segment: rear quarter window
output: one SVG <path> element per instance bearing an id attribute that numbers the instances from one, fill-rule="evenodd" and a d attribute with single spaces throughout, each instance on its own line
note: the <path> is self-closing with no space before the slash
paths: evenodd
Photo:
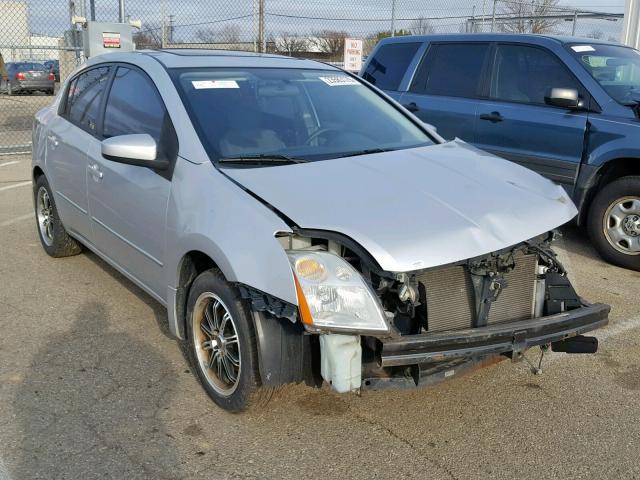
<path id="1" fill-rule="evenodd" d="M 367 65 L 362 77 L 369 82 L 379 88 L 385 90 L 397 90 L 406 71 L 421 44 L 420 42 L 410 43 L 394 43 L 381 46 Z"/>

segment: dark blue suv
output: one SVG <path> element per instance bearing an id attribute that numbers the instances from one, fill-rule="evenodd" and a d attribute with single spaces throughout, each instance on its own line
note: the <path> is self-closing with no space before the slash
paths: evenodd
<path id="1" fill-rule="evenodd" d="M 615 264 L 640 271 L 640 51 L 616 44 L 587 39 L 534 35 L 496 34 L 461 34 L 399 37 L 384 39 L 375 48 L 361 72 L 362 77 L 389 94 L 422 120 L 435 126 L 444 138 L 458 137 L 483 149 L 532 169 L 565 187 L 580 209 L 578 224 L 586 227 L 595 246 L 602 257 Z"/>

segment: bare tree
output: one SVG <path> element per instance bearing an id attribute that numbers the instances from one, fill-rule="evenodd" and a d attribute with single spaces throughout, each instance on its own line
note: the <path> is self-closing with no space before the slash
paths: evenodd
<path id="1" fill-rule="evenodd" d="M 337 60 L 342 58 L 344 49 L 345 39 L 349 34 L 343 31 L 323 30 L 322 31 L 314 32 L 313 36 L 310 40 L 317 49 L 322 53 L 326 54 L 329 60 Z"/>
<path id="2" fill-rule="evenodd" d="M 195 33 L 195 36 L 198 41 L 204 43 L 236 43 L 240 42 L 241 36 L 241 28 L 236 24 L 228 24 L 219 29 L 215 29 L 211 27 L 198 29 Z"/>
<path id="3" fill-rule="evenodd" d="M 602 39 L 604 36 L 604 32 L 603 34 L 602 30 L 595 28 L 597 29 L 594 29 L 588 33 L 586 35 L 587 38 L 600 39 Z"/>
<path id="4" fill-rule="evenodd" d="M 157 49 L 162 48 L 162 28 L 151 22 L 145 24 L 145 28 L 134 32 L 132 36 L 133 41 L 135 44 L 137 49 Z"/>
<path id="5" fill-rule="evenodd" d="M 429 19 L 422 17 L 420 17 L 413 20 L 410 25 L 409 29 L 412 35 L 425 35 L 435 33 L 435 30 Z"/>
<path id="6" fill-rule="evenodd" d="M 532 0 L 530 3 L 525 0 L 505 0 L 505 4 L 501 10 L 499 29 L 504 32 L 521 33 L 543 33 L 548 32 L 560 23 L 561 19 L 545 18 L 557 11 L 559 0 Z"/>
<path id="7" fill-rule="evenodd" d="M 275 47 L 276 52 L 291 56 L 295 56 L 300 53 L 307 52 L 309 49 L 309 43 L 307 39 L 302 37 L 298 34 L 283 32 L 277 37 L 271 39 Z"/>

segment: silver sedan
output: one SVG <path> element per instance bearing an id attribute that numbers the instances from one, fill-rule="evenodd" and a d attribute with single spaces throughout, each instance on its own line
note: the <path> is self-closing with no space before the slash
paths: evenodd
<path id="1" fill-rule="evenodd" d="M 519 360 L 530 347 L 589 354 L 598 348 L 595 339 L 581 334 L 607 324 L 608 306 L 587 304 L 576 293 L 551 248 L 554 228 L 574 218 L 577 210 L 562 189 L 535 173 L 457 141 L 447 141 L 373 86 L 344 71 L 322 63 L 269 55 L 179 50 L 113 54 L 92 58 L 67 79 L 52 105 L 37 113 L 33 136 L 33 181 L 38 230 L 44 250 L 53 257 L 75 255 L 86 246 L 167 307 L 169 328 L 175 336 L 186 341 L 194 369 L 207 394 L 221 407 L 236 412 L 256 403 L 278 385 L 299 381 L 316 387 L 326 382 L 339 392 L 392 387 L 414 388 L 448 378 L 497 357 Z"/>

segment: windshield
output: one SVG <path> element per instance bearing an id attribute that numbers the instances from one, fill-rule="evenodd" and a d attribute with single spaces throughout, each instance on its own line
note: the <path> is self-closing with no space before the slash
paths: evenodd
<path id="1" fill-rule="evenodd" d="M 46 67 L 42 64 L 36 63 L 19 63 L 15 65 L 19 70 L 28 71 L 46 71 Z"/>
<path id="2" fill-rule="evenodd" d="M 583 66 L 613 99 L 620 103 L 627 105 L 635 104 L 640 95 L 640 52 L 631 48 L 613 45 L 594 44 L 588 45 L 570 45 L 570 50 Z"/>
<path id="3" fill-rule="evenodd" d="M 271 156 L 281 159 L 314 161 L 367 153 L 371 151 L 386 151 L 431 145 L 435 142 L 425 132 L 376 93 L 352 77 L 340 71 L 318 70 L 256 68 L 235 69 L 210 69 L 177 70 L 172 73 L 202 141 L 213 160 L 240 158 L 263 158 Z"/>

